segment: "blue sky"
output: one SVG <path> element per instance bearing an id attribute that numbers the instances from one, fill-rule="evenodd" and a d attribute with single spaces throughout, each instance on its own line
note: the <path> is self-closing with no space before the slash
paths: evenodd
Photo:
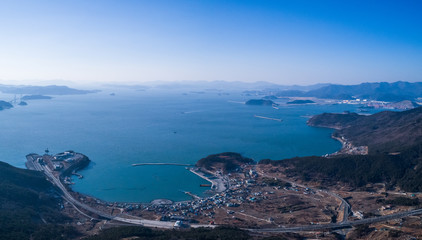
<path id="1" fill-rule="evenodd" d="M 276 1 L 263 0 L 249 1 L 188 0 L 114 1 L 101 0 L 42 1 L 0 0 L 0 81 L 47 80 L 59 79 L 76 82 L 135 82 L 192 80 L 265 81 L 283 84 L 310 84 L 324 82 L 347 84 L 380 81 L 422 81 L 422 5 L 422 1 Z"/>

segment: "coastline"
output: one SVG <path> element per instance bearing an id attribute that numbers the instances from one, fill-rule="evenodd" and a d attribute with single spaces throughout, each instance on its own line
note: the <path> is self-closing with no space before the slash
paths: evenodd
<path id="1" fill-rule="evenodd" d="M 200 177 L 209 182 L 212 184 L 211 187 L 212 190 L 218 193 L 223 192 L 227 189 L 222 179 L 216 176 L 218 178 L 215 180 L 213 180 L 205 176 L 204 172 L 203 172 L 199 169 L 189 168 L 189 171 Z"/>
<path id="2" fill-rule="evenodd" d="M 342 145 L 341 149 L 333 153 L 323 155 L 325 156 L 323 157 L 328 157 L 340 155 L 368 155 L 369 150 L 367 146 L 356 146 L 351 142 L 344 136 L 335 136 L 336 132 L 335 131 L 337 130 L 341 130 L 342 128 L 338 126 L 320 125 L 309 124 L 309 120 L 308 119 L 307 125 L 312 127 L 325 128 L 333 129 L 334 131 L 331 135 L 331 138 L 336 140 L 340 142 Z"/>

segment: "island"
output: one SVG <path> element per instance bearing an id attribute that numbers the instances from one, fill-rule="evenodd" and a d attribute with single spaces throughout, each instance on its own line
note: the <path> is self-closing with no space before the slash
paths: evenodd
<path id="1" fill-rule="evenodd" d="M 66 87 L 68 86 L 59 86 L 55 85 L 43 86 L 35 86 L 25 85 L 21 86 L 11 85 L 6 85 L 0 84 L 0 91 L 4 93 L 17 94 L 43 95 L 74 95 L 94 93 L 101 92 L 98 90 L 82 90 Z"/>
<path id="2" fill-rule="evenodd" d="M 272 100 L 260 99 L 251 99 L 249 100 L 244 104 L 249 105 L 253 105 L 270 106 L 277 106 L 278 104 L 273 102 Z"/>
<path id="3" fill-rule="evenodd" d="M 52 99 L 52 97 L 51 96 L 37 95 L 26 95 L 22 97 L 21 100 L 26 100 L 24 101 L 31 100 L 39 100 L 48 99 Z"/>
<path id="4" fill-rule="evenodd" d="M 13 108 L 13 105 L 11 103 L 4 101 L 0 100 L 0 110 L 8 109 Z"/>
<path id="5" fill-rule="evenodd" d="M 315 103 L 314 101 L 310 100 L 295 100 L 287 102 L 287 104 L 310 104 Z"/>
<path id="6" fill-rule="evenodd" d="M 24 101 L 20 101 L 18 105 L 23 106 L 27 106 L 28 104 L 28 103 Z"/>

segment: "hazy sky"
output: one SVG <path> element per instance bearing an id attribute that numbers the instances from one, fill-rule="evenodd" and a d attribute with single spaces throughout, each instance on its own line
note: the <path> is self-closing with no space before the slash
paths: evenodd
<path id="1" fill-rule="evenodd" d="M 254 1 L 182 0 L 114 1 L 96 0 L 42 1 L 0 0 L 0 82 L 16 80 L 52 80 L 57 79 L 76 82 L 128 82 L 197 80 L 258 81 L 268 81 L 283 84 L 310 84 L 320 82 L 348 83 L 352 84 L 369 81 L 422 81 L 422 1 L 342 1 L 294 1 L 286 0 L 274 1 L 258 0 Z"/>

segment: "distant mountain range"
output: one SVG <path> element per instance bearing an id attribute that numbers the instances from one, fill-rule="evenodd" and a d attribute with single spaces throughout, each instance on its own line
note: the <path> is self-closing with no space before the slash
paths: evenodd
<path id="1" fill-rule="evenodd" d="M 43 86 L 34 86 L 24 85 L 20 86 L 10 85 L 4 85 L 0 84 L 0 91 L 4 93 L 15 94 L 20 94 L 43 95 L 73 95 L 82 94 L 95 93 L 100 91 L 98 90 L 82 90 L 66 87 L 68 86 L 59 86 L 55 85 Z"/>
<path id="2" fill-rule="evenodd" d="M 237 81 L 232 82 L 224 81 L 195 81 L 191 82 L 180 82 L 153 84 L 155 88 L 168 89 L 198 89 L 207 91 L 238 90 L 244 91 L 245 94 L 258 95 L 274 95 L 278 97 L 313 97 L 327 99 L 340 99 L 344 100 L 359 99 L 363 99 L 393 102 L 408 100 L 414 101 L 417 98 L 422 97 L 422 82 L 417 82 L 413 83 L 401 81 L 391 83 L 385 82 L 364 83 L 356 85 L 322 84 L 316 84 L 307 86 L 293 85 L 281 85 L 262 81 L 250 83 Z"/>
<path id="3" fill-rule="evenodd" d="M 318 84 L 305 86 L 295 85 L 281 85 L 264 81 L 251 82 L 233 81 L 225 81 L 220 80 L 216 81 L 191 81 L 169 82 L 153 82 L 145 83 L 146 86 L 161 89 L 183 89 L 207 91 L 222 91 L 227 90 L 231 91 L 235 90 L 239 91 L 264 91 L 276 91 L 293 90 L 308 91 L 320 88 L 324 86 L 328 86 L 330 84 Z M 118 85 L 106 85 L 109 86 L 119 86 L 121 87 L 125 85 Z"/>
<path id="4" fill-rule="evenodd" d="M 146 90 L 150 88 L 178 90 L 218 91 L 244 91 L 245 94 L 260 95 L 273 95 L 279 97 L 313 97 L 327 99 L 340 99 L 344 100 L 357 99 L 380 100 L 378 101 L 396 102 L 406 100 L 415 101 L 415 99 L 422 97 L 422 82 L 417 82 L 413 83 L 401 81 L 391 83 L 385 82 L 364 83 L 356 85 L 322 84 L 317 84 L 305 86 L 295 85 L 283 85 L 262 81 L 255 82 L 227 81 L 181 81 L 179 82 L 151 82 L 141 85 L 107 84 L 102 86 L 108 88 L 126 88 L 138 90 Z M 64 86 L 51 85 L 47 86 L 9 85 L 0 84 L 0 91 L 4 93 L 17 94 L 46 95 L 62 95 L 85 94 L 98 92 L 98 90 L 82 90 L 71 88 Z"/>
<path id="5" fill-rule="evenodd" d="M 332 84 L 308 91 L 298 90 L 279 91 L 276 95 L 280 97 L 313 97 L 329 99 L 357 99 L 355 98 L 384 101 L 389 101 L 393 102 L 407 100 L 414 100 L 419 97 L 422 97 L 422 82 L 409 83 L 409 82 L 398 81 L 393 83 L 382 82 L 372 83 L 364 83 L 357 85 L 340 85 Z"/>

